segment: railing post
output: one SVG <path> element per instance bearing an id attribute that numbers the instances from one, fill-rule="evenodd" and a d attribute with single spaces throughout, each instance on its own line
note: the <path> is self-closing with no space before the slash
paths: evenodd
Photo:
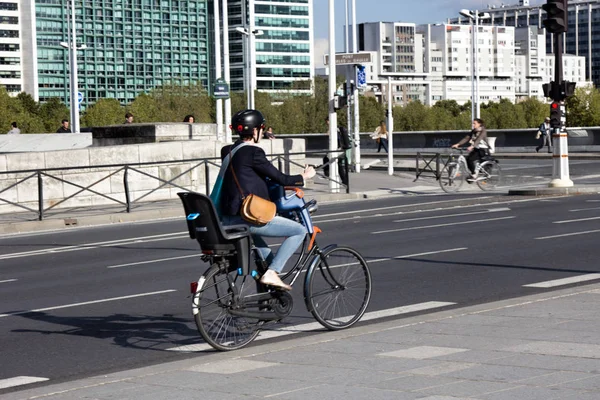
<path id="1" fill-rule="evenodd" d="M 131 211 L 131 207 L 129 190 L 128 181 L 128 166 L 125 166 L 123 181 L 124 183 L 124 190 L 126 202 L 126 210 L 129 214 Z"/>
<path id="2" fill-rule="evenodd" d="M 210 196 L 210 171 L 208 162 L 204 161 L 205 169 L 205 191 L 207 196 Z"/>
<path id="3" fill-rule="evenodd" d="M 346 189 L 346 193 L 349 194 L 350 192 L 350 184 L 349 167 L 348 163 L 349 164 L 347 156 L 345 152 L 343 153 L 344 163 L 345 175 L 347 179 Z"/>
<path id="4" fill-rule="evenodd" d="M 283 165 L 281 156 L 278 156 L 278 170 L 281 172 L 283 172 Z"/>
<path id="5" fill-rule="evenodd" d="M 441 155 L 440 153 L 436 153 L 436 180 L 439 180 L 440 178 L 441 171 L 440 166 L 440 161 Z"/>
<path id="6" fill-rule="evenodd" d="M 37 171 L 38 189 L 38 215 L 39 221 L 42 221 L 43 219 L 44 208 L 43 204 L 44 200 L 43 193 L 43 182 L 42 175 L 41 171 Z"/>

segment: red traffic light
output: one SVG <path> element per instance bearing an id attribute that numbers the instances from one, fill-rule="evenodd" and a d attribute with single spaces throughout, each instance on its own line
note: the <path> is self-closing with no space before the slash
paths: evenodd
<path id="1" fill-rule="evenodd" d="M 551 103 L 551 108 L 554 109 L 558 109 L 559 107 L 559 103 L 555 102 Z"/>

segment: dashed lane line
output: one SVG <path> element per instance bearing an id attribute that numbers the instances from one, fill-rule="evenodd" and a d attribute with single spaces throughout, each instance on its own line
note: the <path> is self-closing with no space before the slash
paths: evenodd
<path id="1" fill-rule="evenodd" d="M 2 314 L 0 314 L 0 318 L 22 315 L 34 312 L 42 312 L 88 305 L 109 302 L 128 299 L 143 297 L 162 294 L 178 291 L 174 289 L 160 291 L 143 293 L 132 295 L 109 298 L 77 303 L 56 306 L 36 309 L 25 311 L 10 312 Z"/>
<path id="2" fill-rule="evenodd" d="M 531 284 L 523 285 L 523 287 L 542 288 L 552 288 L 571 284 L 576 283 L 600 279 L 600 274 L 596 273 L 588 274 L 582 275 L 566 278 L 553 280 L 541 282 Z"/>
<path id="3" fill-rule="evenodd" d="M 17 386 L 25 385 L 38 382 L 47 381 L 50 379 L 42 377 L 22 376 L 18 376 L 12 378 L 4 379 L 0 380 L 0 389 L 4 389 Z"/>
<path id="4" fill-rule="evenodd" d="M 509 216 L 507 217 L 493 218 L 477 220 L 473 220 L 451 223 L 441 224 L 422 226 L 411 227 L 380 231 L 371 232 L 371 234 L 380 234 L 398 232 L 404 231 L 425 229 L 462 225 L 474 223 L 487 222 L 504 220 L 513 219 L 517 216 Z"/>

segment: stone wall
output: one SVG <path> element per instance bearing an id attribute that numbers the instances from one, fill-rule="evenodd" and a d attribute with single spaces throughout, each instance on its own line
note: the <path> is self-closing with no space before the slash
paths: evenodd
<path id="1" fill-rule="evenodd" d="M 102 127 L 95 127 L 91 128 L 94 146 L 110 146 L 128 144 L 152 143 L 168 141 L 199 140 L 213 139 L 216 138 L 216 124 L 212 124 L 200 123 L 196 124 L 180 123 L 154 123 L 152 124 L 139 124 L 117 125 Z"/>
<path id="2" fill-rule="evenodd" d="M 64 151 L 59 151 L 0 154 L 0 198 L 36 210 L 38 206 L 39 191 L 37 171 L 42 171 L 43 205 L 45 209 L 52 206 L 60 208 L 98 206 L 107 204 L 118 205 L 116 202 L 89 191 L 84 191 L 65 201 L 64 199 L 82 190 L 68 182 L 84 187 L 92 185 L 89 189 L 121 202 L 126 202 L 124 179 L 126 174 L 121 165 L 127 164 L 132 168 L 127 173 L 130 201 L 152 201 L 174 199 L 182 189 L 168 185 L 159 188 L 162 184 L 156 177 L 167 181 L 177 177 L 174 183 L 188 190 L 206 193 L 205 164 L 198 165 L 198 161 L 181 161 L 194 159 L 219 157 L 223 143 L 207 139 L 200 141 L 178 141 L 116 146 L 93 147 Z M 284 154 L 304 152 L 304 139 L 277 139 L 261 141 L 260 145 L 267 154 Z M 0 213 L 26 211 L 0 200 Z M 298 173 L 302 168 L 284 160 L 281 168 L 288 173 Z M 220 169 L 216 166 L 209 166 L 209 189 L 213 185 Z M 304 155 L 287 157 L 300 165 L 304 165 Z M 220 160 L 214 159 L 214 164 L 220 164 Z M 156 163 L 147 165 L 138 165 L 141 163 Z M 150 194 L 152 189 L 158 189 Z"/>

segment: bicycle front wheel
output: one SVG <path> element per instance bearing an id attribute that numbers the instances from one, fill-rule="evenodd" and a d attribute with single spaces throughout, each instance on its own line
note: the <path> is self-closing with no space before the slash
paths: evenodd
<path id="1" fill-rule="evenodd" d="M 483 176 L 483 179 L 476 181 L 479 188 L 483 190 L 492 190 L 496 188 L 499 184 L 502 178 L 501 167 L 497 161 L 485 161 L 480 167 L 480 176 Z"/>
<path id="2" fill-rule="evenodd" d="M 368 305 L 371 294 L 371 274 L 367 263 L 360 254 L 351 248 L 341 247 L 336 247 L 317 256 L 318 260 L 307 272 L 305 287 L 305 298 L 307 307 L 317 321 L 326 328 L 330 330 L 337 330 L 347 328 L 358 322 L 363 315 Z"/>
<path id="3" fill-rule="evenodd" d="M 243 347 L 255 339 L 259 332 L 259 328 L 262 323 L 259 319 L 232 315 L 230 311 L 240 309 L 238 300 L 258 292 L 257 282 L 250 276 L 239 276 L 236 271 L 230 271 L 213 265 L 201 279 L 201 283 L 193 297 L 192 309 L 197 329 L 205 341 L 214 348 L 221 351 L 235 350 Z"/>
<path id="4" fill-rule="evenodd" d="M 458 191 L 462 185 L 464 181 L 465 177 L 465 173 L 463 170 L 462 164 L 454 161 L 451 161 L 446 164 L 442 170 L 439 179 L 439 184 L 442 190 L 447 193 L 453 193 Z"/>

